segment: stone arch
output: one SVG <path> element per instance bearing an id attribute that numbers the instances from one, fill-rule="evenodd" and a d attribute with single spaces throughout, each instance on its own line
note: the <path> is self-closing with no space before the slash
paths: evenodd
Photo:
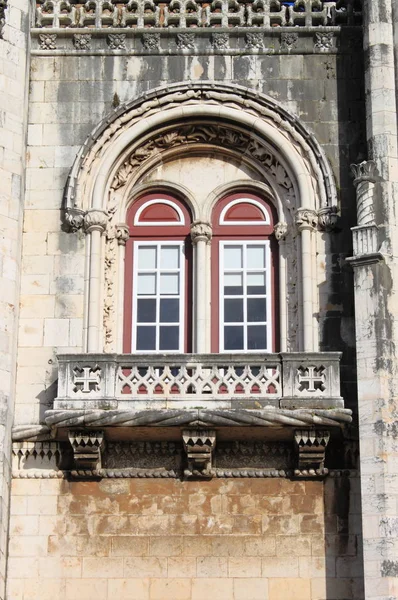
<path id="1" fill-rule="evenodd" d="M 202 83 L 162 87 L 124 106 L 99 125 L 81 149 L 72 168 L 66 194 L 66 212 L 69 223 L 75 228 L 83 223 L 92 240 L 87 245 L 89 272 L 89 296 L 87 306 L 87 350 L 102 351 L 100 332 L 104 331 L 106 351 L 116 350 L 115 334 L 118 297 L 122 286 L 120 266 L 123 260 L 123 247 L 127 234 L 124 223 L 127 208 L 143 174 L 159 161 L 166 161 L 184 151 L 206 152 L 215 147 L 224 153 L 238 157 L 262 174 L 264 183 L 272 190 L 278 210 L 279 222 L 275 234 L 283 247 L 285 239 L 289 239 L 296 255 L 300 254 L 301 285 L 292 285 L 292 289 L 300 289 L 295 305 L 300 332 L 300 340 L 291 349 L 310 351 L 316 349 L 316 308 L 314 290 L 315 258 L 313 234 L 321 222 L 318 217 L 322 214 L 322 225 L 335 210 L 336 193 L 330 167 L 317 141 L 297 118 L 273 100 L 240 87 Z M 105 242 L 105 263 L 101 264 L 102 246 Z M 194 201 L 186 195 L 186 201 L 197 211 Z M 199 212 L 195 216 L 203 223 L 207 218 Z M 282 297 L 289 297 L 286 285 L 281 291 Z M 287 257 L 287 248 L 281 248 L 281 255 Z M 285 322 L 289 320 L 286 308 L 284 318 Z"/>

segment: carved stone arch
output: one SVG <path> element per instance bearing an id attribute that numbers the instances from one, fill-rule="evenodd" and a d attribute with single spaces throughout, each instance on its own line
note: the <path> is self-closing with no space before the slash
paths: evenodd
<path id="1" fill-rule="evenodd" d="M 299 120 L 273 100 L 243 88 L 200 83 L 196 84 L 177 84 L 166 89 L 162 88 L 120 109 L 105 122 L 101 123 L 83 147 L 72 168 L 66 195 L 66 206 L 69 222 L 84 221 L 86 230 L 91 236 L 91 243 L 87 245 L 89 272 L 88 327 L 86 348 L 90 351 L 103 351 L 102 334 L 105 340 L 105 351 L 117 350 L 117 339 L 120 335 L 120 327 L 115 320 L 121 310 L 122 268 L 123 245 L 126 233 L 123 223 L 128 204 L 142 173 L 157 161 L 166 160 L 184 150 L 204 151 L 217 147 L 255 165 L 280 202 L 278 214 L 288 209 L 290 216 L 280 223 L 276 235 L 283 245 L 287 239 L 292 247 L 294 256 L 301 255 L 301 262 L 295 270 L 301 272 L 301 289 L 293 282 L 291 288 L 295 290 L 294 307 L 284 319 L 287 323 L 296 310 L 300 339 L 287 349 L 316 351 L 316 327 L 313 316 L 316 312 L 314 246 L 312 235 L 318 224 L 318 210 L 334 209 L 335 189 L 329 165 L 315 139 Z M 287 257 L 286 246 L 280 253 Z M 105 245 L 105 262 L 101 263 Z M 294 295 L 287 293 L 290 303 Z M 293 225 L 287 230 L 287 220 Z"/>

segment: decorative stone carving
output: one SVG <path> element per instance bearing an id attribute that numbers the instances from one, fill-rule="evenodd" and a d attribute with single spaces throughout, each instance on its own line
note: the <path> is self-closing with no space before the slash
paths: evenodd
<path id="1" fill-rule="evenodd" d="M 298 469 L 307 471 L 310 474 L 314 474 L 318 471 L 324 468 L 325 453 L 326 447 L 330 439 L 330 435 L 329 431 L 325 430 L 300 429 L 300 430 L 295 431 L 295 441 L 298 451 Z"/>
<path id="2" fill-rule="evenodd" d="M 313 393 L 321 391 L 322 393 L 325 389 L 326 375 L 325 370 L 323 366 L 318 367 L 316 366 L 305 366 L 297 368 L 297 375 L 298 391 L 300 392 Z"/>
<path id="3" fill-rule="evenodd" d="M 74 34 L 73 41 L 74 45 L 77 50 L 89 50 L 91 46 L 91 38 L 92 38 L 91 34 Z"/>
<path id="4" fill-rule="evenodd" d="M 288 231 L 288 227 L 287 223 L 283 222 L 279 222 L 275 224 L 274 228 L 274 232 L 275 236 L 278 241 L 284 240 L 286 236 Z"/>
<path id="5" fill-rule="evenodd" d="M 369 225 L 375 223 L 374 206 L 374 186 L 378 179 L 376 163 L 371 160 L 369 161 L 364 161 L 359 164 L 352 164 L 351 169 L 354 176 L 354 186 L 356 187 L 357 197 L 357 225 Z"/>
<path id="6" fill-rule="evenodd" d="M 191 225 L 191 232 L 190 230 L 192 242 L 195 246 L 198 241 L 205 241 L 206 243 L 210 243 L 212 238 L 212 228 L 210 224 L 206 222 L 196 221 Z"/>
<path id="7" fill-rule="evenodd" d="M 144 33 L 142 37 L 142 41 L 144 49 L 150 51 L 159 50 L 160 46 L 160 33 Z"/>
<path id="8" fill-rule="evenodd" d="M 178 33 L 177 36 L 177 48 L 183 50 L 191 50 L 195 49 L 195 34 L 193 33 Z"/>
<path id="9" fill-rule="evenodd" d="M 334 45 L 334 34 L 330 32 L 317 32 L 315 35 L 315 39 L 314 48 L 318 50 L 325 51 L 332 49 Z"/>
<path id="10" fill-rule="evenodd" d="M 101 453 L 105 447 L 104 435 L 103 431 L 78 431 L 68 430 L 68 437 L 72 447 L 76 468 L 81 469 L 94 469 L 101 468 Z"/>
<path id="11" fill-rule="evenodd" d="M 5 18 L 7 6 L 7 0 L 0 0 L 0 39 L 2 36 L 2 34 L 5 23 Z"/>
<path id="12" fill-rule="evenodd" d="M 128 225 L 124 224 L 118 224 L 116 227 L 116 231 L 115 233 L 118 244 L 119 245 L 123 245 L 124 247 L 126 243 L 129 238 L 130 233 Z"/>
<path id="13" fill-rule="evenodd" d="M 65 214 L 65 222 L 69 230 L 74 233 L 83 228 L 84 223 L 85 211 L 77 208 L 67 208 Z"/>
<path id="14" fill-rule="evenodd" d="M 89 394 L 93 392 L 97 392 L 100 390 L 101 374 L 101 369 L 98 367 L 92 368 L 91 366 L 77 367 L 73 370 L 73 391 L 85 394 Z"/>
<path id="15" fill-rule="evenodd" d="M 298 34 L 296 33 L 290 33 L 282 32 L 281 35 L 281 48 L 284 50 L 291 50 L 295 48 L 296 48 L 298 41 Z"/>
<path id="16" fill-rule="evenodd" d="M 52 50 L 56 49 L 56 44 L 57 34 L 54 34 L 46 33 L 44 34 L 40 34 L 39 37 L 39 45 L 40 49 L 45 50 Z"/>
<path id="17" fill-rule="evenodd" d="M 304 208 L 299 208 L 296 213 L 295 220 L 298 231 L 300 232 L 306 229 L 313 231 L 316 229 L 318 222 L 318 216 L 316 211 Z"/>
<path id="18" fill-rule="evenodd" d="M 246 48 L 249 49 L 263 49 L 264 45 L 264 38 L 262 33 L 256 33 L 258 32 L 254 33 L 247 33 L 245 37 L 246 37 Z"/>
<path id="19" fill-rule="evenodd" d="M 126 44 L 125 46 L 126 38 L 126 34 L 121 34 L 117 33 L 119 34 L 108 34 L 108 45 L 110 49 L 115 50 L 122 50 L 126 49 Z"/>
<path id="20" fill-rule="evenodd" d="M 164 27 L 176 27 L 181 28 L 198 27 L 202 27 L 202 18 L 203 10 L 199 3 L 194 0 L 171 0 L 169 4 L 164 7 Z"/>
<path id="21" fill-rule="evenodd" d="M 337 227 L 339 219 L 338 210 L 336 206 L 326 207 L 318 210 L 318 225 L 320 229 L 329 232 L 335 231 Z"/>
<path id="22" fill-rule="evenodd" d="M 100 231 L 102 234 L 105 230 L 107 225 L 107 214 L 105 211 L 98 209 L 90 209 L 85 213 L 84 218 L 84 227 L 87 234 L 93 231 Z"/>
<path id="23" fill-rule="evenodd" d="M 229 34 L 227 33 L 214 33 L 212 36 L 212 44 L 214 49 L 223 50 L 225 50 L 229 48 Z"/>
<path id="24" fill-rule="evenodd" d="M 21 441 L 23 442 L 14 442 L 12 446 L 12 452 L 13 458 L 12 465 L 13 471 L 28 469 L 33 470 L 39 470 L 58 469 L 62 454 L 60 443 L 51 441 L 39 442 Z"/>
<path id="25" fill-rule="evenodd" d="M 245 6 L 237 0 L 213 0 L 210 5 L 204 9 L 205 23 L 206 27 L 218 26 L 219 27 L 230 27 L 245 26 Z"/>
<path id="26" fill-rule="evenodd" d="M 190 478 L 210 478 L 214 476 L 214 472 L 212 468 L 212 457 L 216 443 L 216 432 L 213 430 L 183 430 L 182 435 L 183 443 L 187 456 L 188 465 L 184 472 L 185 477 Z"/>

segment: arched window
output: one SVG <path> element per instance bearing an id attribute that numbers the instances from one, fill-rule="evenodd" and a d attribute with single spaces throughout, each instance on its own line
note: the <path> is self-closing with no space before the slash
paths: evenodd
<path id="1" fill-rule="evenodd" d="M 275 218 L 275 211 L 273 206 L 258 196 L 248 193 L 229 195 L 219 202 L 213 210 L 212 271 L 212 352 L 271 352 L 277 350 L 278 322 L 276 313 L 277 297 L 277 244 L 273 234 Z"/>
<path id="2" fill-rule="evenodd" d="M 128 211 L 127 219 L 130 235 L 126 245 L 126 273 L 124 323 L 124 352 L 186 352 L 191 350 L 191 316 L 187 308 L 191 303 L 191 259 L 192 253 L 190 235 L 191 216 L 186 206 L 180 201 L 166 194 L 147 194 L 134 202 Z"/>

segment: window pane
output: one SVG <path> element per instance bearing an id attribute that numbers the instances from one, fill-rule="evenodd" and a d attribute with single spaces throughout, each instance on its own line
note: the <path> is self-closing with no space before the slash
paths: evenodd
<path id="1" fill-rule="evenodd" d="M 265 294 L 266 291 L 265 286 L 265 273 L 247 273 L 247 293 L 252 295 Z"/>
<path id="2" fill-rule="evenodd" d="M 229 273 L 224 275 L 224 295 L 239 295 L 243 294 L 243 277 L 242 273 Z"/>
<path id="3" fill-rule="evenodd" d="M 243 327 L 239 326 L 224 326 L 224 350 L 243 350 Z"/>
<path id="4" fill-rule="evenodd" d="M 156 268 L 156 254 L 157 248 L 151 246 L 145 247 L 141 246 L 138 250 L 138 269 L 152 269 Z"/>
<path id="5" fill-rule="evenodd" d="M 247 318 L 248 322 L 257 322 L 261 321 L 262 322 L 266 321 L 266 298 L 249 298 L 247 301 Z"/>
<path id="6" fill-rule="evenodd" d="M 179 326 L 173 326 L 169 327 L 165 326 L 160 326 L 160 341 L 159 350 L 179 350 Z"/>
<path id="7" fill-rule="evenodd" d="M 179 274 L 166 274 L 162 273 L 160 276 L 160 295 L 173 294 L 179 294 Z"/>
<path id="8" fill-rule="evenodd" d="M 224 322 L 243 322 L 243 299 L 224 299 Z"/>
<path id="9" fill-rule="evenodd" d="M 224 246 L 224 269 L 234 269 L 243 267 L 243 251 L 242 246 L 231 246 L 227 245 L 229 246 Z"/>
<path id="10" fill-rule="evenodd" d="M 179 322 L 179 299 L 172 299 L 169 298 L 165 299 L 160 299 L 160 322 L 167 323 L 175 322 Z"/>
<path id="11" fill-rule="evenodd" d="M 247 343 L 248 350 L 262 350 L 266 349 L 266 326 L 249 326 L 248 329 L 248 334 L 247 332 L 248 338 Z"/>
<path id="12" fill-rule="evenodd" d="M 151 326 L 149 327 L 141 326 L 137 326 L 137 350 L 141 350 L 145 351 L 154 350 L 156 349 L 156 328 Z"/>
<path id="13" fill-rule="evenodd" d="M 160 265 L 161 269 L 179 269 L 179 260 L 180 248 L 177 246 L 162 246 L 161 250 L 160 259 Z"/>
<path id="14" fill-rule="evenodd" d="M 138 295 L 152 295 L 156 293 L 156 275 L 151 273 L 152 274 L 138 274 Z"/>
<path id="15" fill-rule="evenodd" d="M 264 246 L 247 246 L 247 269 L 258 268 L 260 269 L 265 267 L 265 250 Z"/>
<path id="16" fill-rule="evenodd" d="M 156 299 L 139 299 L 137 303 L 137 322 L 142 323 L 144 322 L 149 323 L 154 323 L 156 320 Z"/>

